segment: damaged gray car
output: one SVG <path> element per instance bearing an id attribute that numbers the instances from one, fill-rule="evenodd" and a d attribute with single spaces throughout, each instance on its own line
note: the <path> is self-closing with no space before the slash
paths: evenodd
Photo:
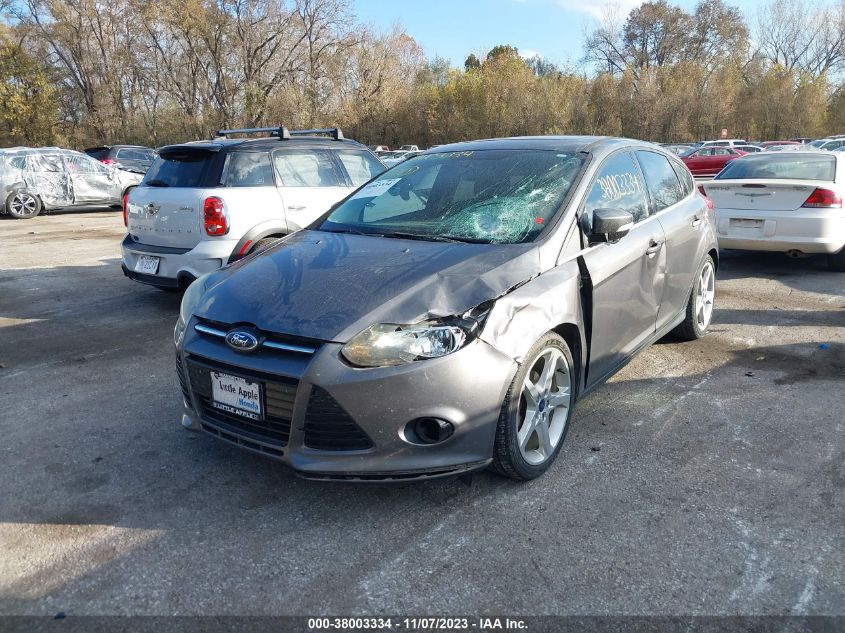
<path id="1" fill-rule="evenodd" d="M 652 144 L 622 139 L 587 137 L 538 137 L 477 141 L 438 147 L 399 165 L 367 183 L 308 228 L 281 239 L 267 250 L 200 278 L 185 292 L 175 333 L 177 369 L 184 399 L 183 425 L 251 451 L 280 460 L 307 478 L 365 481 L 425 479 L 488 468 L 524 481 L 541 475 L 558 455 L 569 428 L 575 402 L 615 373 L 640 350 L 669 333 L 690 341 L 706 333 L 713 310 L 718 252 L 711 205 L 696 189 L 689 171 L 673 155 Z"/>
<path id="2" fill-rule="evenodd" d="M 3 201 L 0 212 L 17 219 L 33 218 L 43 211 L 76 206 L 120 205 L 129 191 L 141 181 L 143 173 L 106 165 L 80 152 L 53 147 L 41 148 L 20 148 L 0 150 L 0 193 Z"/>

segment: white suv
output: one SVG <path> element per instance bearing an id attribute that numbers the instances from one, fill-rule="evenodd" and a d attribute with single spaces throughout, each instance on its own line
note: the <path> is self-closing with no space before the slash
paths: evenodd
<path id="1" fill-rule="evenodd" d="M 339 129 L 290 131 L 282 127 L 219 131 L 215 139 L 162 147 L 141 184 L 128 195 L 124 208 L 124 218 L 128 232 L 122 244 L 122 267 L 125 275 L 137 281 L 163 288 L 184 288 L 196 278 L 263 247 L 269 242 L 306 226 L 358 187 L 383 171 L 386 167 L 364 145 L 345 139 Z M 254 139 L 230 139 L 234 134 L 268 132 L 270 137 Z"/>

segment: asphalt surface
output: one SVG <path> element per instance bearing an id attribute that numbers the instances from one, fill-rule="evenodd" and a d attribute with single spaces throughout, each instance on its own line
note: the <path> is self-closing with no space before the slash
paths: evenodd
<path id="1" fill-rule="evenodd" d="M 717 309 L 711 335 L 694 343 L 657 343 L 578 405 L 564 450 L 546 476 L 524 485 L 483 472 L 469 481 L 449 480 L 413 485 L 356 485 L 302 481 L 279 465 L 182 429 L 171 339 L 180 297 L 125 280 L 119 268 L 120 212 L 62 213 L 26 221 L 0 221 L 0 614 L 382 614 L 386 613 L 639 614 L 845 614 L 845 479 L 843 442 L 845 397 L 845 274 L 828 272 L 818 260 L 789 260 L 779 255 L 724 254 L 717 285 Z"/>

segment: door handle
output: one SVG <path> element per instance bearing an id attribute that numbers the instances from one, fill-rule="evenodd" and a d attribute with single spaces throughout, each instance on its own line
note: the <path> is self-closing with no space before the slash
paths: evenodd
<path id="1" fill-rule="evenodd" d="M 644 253 L 650 258 L 657 254 L 663 246 L 664 242 L 662 241 L 659 242 L 651 238 L 649 246 Z"/>
<path id="2" fill-rule="evenodd" d="M 293 211 L 300 211 L 306 209 L 306 205 L 292 205 L 287 207 L 288 210 Z"/>
<path id="3" fill-rule="evenodd" d="M 696 228 L 701 225 L 702 222 L 704 218 L 698 215 L 695 215 L 692 224 L 692 228 Z"/>

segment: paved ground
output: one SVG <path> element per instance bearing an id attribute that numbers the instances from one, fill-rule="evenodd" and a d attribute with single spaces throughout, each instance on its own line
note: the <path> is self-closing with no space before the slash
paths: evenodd
<path id="1" fill-rule="evenodd" d="M 410 613 L 845 614 L 845 479 L 843 445 L 845 391 L 845 275 L 827 272 L 819 262 L 726 253 L 720 273 L 713 334 L 696 343 L 658 343 L 579 405 L 565 448 L 549 473 L 532 483 L 520 484 L 484 473 L 468 484 L 455 480 L 408 486 L 356 486 L 301 481 L 276 464 L 181 429 L 170 336 L 180 297 L 131 283 L 119 273 L 118 244 L 123 232 L 119 211 L 46 216 L 30 221 L 0 221 L 0 614 L 225 614 Z"/>

